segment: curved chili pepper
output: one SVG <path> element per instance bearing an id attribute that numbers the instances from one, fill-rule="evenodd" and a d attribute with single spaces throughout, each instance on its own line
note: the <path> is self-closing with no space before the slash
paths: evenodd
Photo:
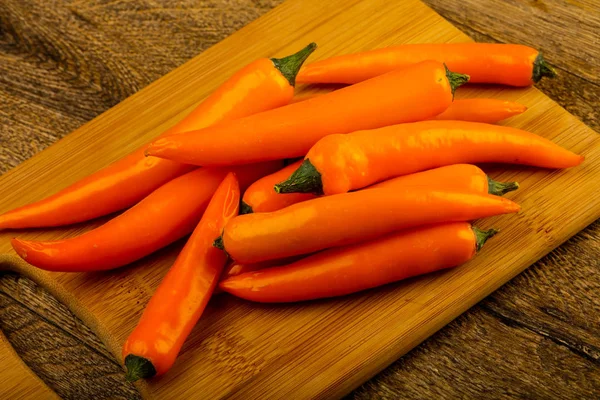
<path id="1" fill-rule="evenodd" d="M 315 62 L 302 68 L 297 77 L 297 83 L 339 83 L 354 84 L 376 76 L 426 60 L 434 60 L 445 63 L 451 70 L 470 75 L 472 83 L 494 83 L 515 86 L 528 86 L 539 81 L 543 77 L 553 77 L 557 74 L 546 62 L 539 51 L 527 46 L 512 44 L 467 43 L 443 43 L 441 44 L 406 44 L 357 53 L 338 56 Z"/>
<path id="2" fill-rule="evenodd" d="M 307 193 L 281 194 L 276 193 L 273 189 L 274 185 L 289 177 L 302 164 L 303 160 L 300 160 L 270 175 L 263 177 L 252 184 L 244 193 L 242 202 L 240 208 L 240 213 L 245 214 L 255 212 L 266 212 L 275 211 L 300 202 L 314 198 L 315 195 Z"/>
<path id="3" fill-rule="evenodd" d="M 504 183 L 495 181 L 486 175 L 481 169 L 474 165 L 464 164 L 455 164 L 399 177 L 385 181 L 369 187 L 364 190 L 382 188 L 404 190 L 409 187 L 424 187 L 465 192 L 486 193 L 499 196 L 518 189 L 518 182 L 510 182 Z M 249 272 L 256 271 L 275 266 L 286 265 L 301 258 L 296 256 L 283 259 L 269 260 L 252 264 L 245 264 L 233 261 L 225 267 L 222 276 L 222 280 Z M 288 200 L 280 202 L 277 198 L 290 196 L 277 194 L 273 189 L 269 195 L 266 191 L 260 196 L 268 196 L 273 197 L 260 204 L 269 204 L 273 209 L 268 211 L 275 211 L 284 207 L 277 208 L 274 206 L 281 205 L 289 206 L 298 202 L 292 203 Z M 257 182 L 278 174 L 280 171 L 261 179 Z M 253 184 L 247 189 L 246 193 L 252 189 Z M 265 209 L 257 212 L 267 212 Z M 243 202 L 240 209 L 245 205 Z"/>
<path id="4" fill-rule="evenodd" d="M 286 181 L 274 187 L 279 193 L 291 193 L 295 192 L 325 194 L 337 194 L 364 187 L 389 178 L 441 166 L 464 162 L 468 163 L 495 162 L 527 165 L 548 168 L 566 168 L 579 165 L 585 158 L 569 151 L 540 136 L 516 128 L 464 121 L 425 121 L 415 123 L 390 126 L 376 130 L 355 132 L 348 135 L 328 135 L 312 147 L 301 167 Z"/>
<path id="5" fill-rule="evenodd" d="M 213 193 L 228 172 L 233 171 L 237 174 L 241 187 L 245 188 L 255 180 L 282 167 L 282 162 L 268 162 L 234 168 L 203 168 L 190 172 L 171 181 L 162 186 L 136 205 L 100 227 L 73 238 L 57 241 L 29 241 L 17 239 L 12 239 L 12 245 L 17 254 L 30 264 L 45 270 L 54 271 L 73 272 L 107 270 L 119 267 L 140 259 L 190 233 L 198 223 Z"/>
<path id="6" fill-rule="evenodd" d="M 422 120 L 439 114 L 451 105 L 454 89 L 468 80 L 467 76 L 453 73 L 447 70 L 443 64 L 433 61 L 426 61 L 359 84 L 343 88 L 323 95 L 251 116 L 186 133 L 162 138 L 151 143 L 146 152 L 150 155 L 190 164 L 209 166 L 240 164 L 275 159 L 282 159 L 304 156 L 311 146 L 324 136 L 334 133 L 347 133 L 360 129 L 369 129 L 397 123 Z"/>
<path id="7" fill-rule="evenodd" d="M 489 238 L 498 232 L 494 230 L 482 231 L 466 222 L 457 222 L 403 231 L 362 243 L 326 250 L 293 263 L 256 272 L 250 272 L 229 278 L 219 283 L 219 287 L 224 291 L 241 298 L 252 301 L 269 303 L 280 302 L 293 302 L 346 295 L 412 277 L 460 265 L 470 260 Z"/>
<path id="8" fill-rule="evenodd" d="M 505 119 L 524 113 L 528 108 L 524 105 L 517 102 L 490 98 L 470 98 L 466 99 L 455 99 L 449 107 L 442 113 L 427 119 L 428 120 L 452 120 L 491 123 L 497 123 Z M 316 98 L 323 94 L 315 94 L 308 97 L 302 98 L 294 101 L 304 101 L 310 98 Z"/>
<path id="9" fill-rule="evenodd" d="M 518 212 L 519 205 L 502 197 L 484 194 L 450 191 L 439 189 L 413 187 L 403 190 L 392 188 L 378 188 L 317 198 L 293 205 L 274 212 L 246 214 L 234 218 L 226 225 L 222 235 L 215 242 L 215 246 L 225 249 L 232 258 L 241 263 L 251 263 L 309 253 L 323 249 L 363 241 L 398 230 L 419 226 L 446 222 L 467 221 L 494 215 Z"/>
<path id="10" fill-rule="evenodd" d="M 499 182 L 492 179 L 488 176 L 478 166 L 467 164 L 455 164 L 451 165 L 402 176 L 382 182 L 367 188 L 396 188 L 400 189 L 410 187 L 418 187 L 425 186 L 435 188 L 441 188 L 449 190 L 479 193 L 488 193 L 492 195 L 501 196 L 507 193 L 518 189 L 520 185 L 516 182 Z"/>
<path id="11" fill-rule="evenodd" d="M 212 242 L 230 219 L 237 215 L 240 196 L 240 189 L 234 174 L 230 173 L 222 182 L 211 199 L 202 218 L 181 252 L 150 300 L 138 324 L 125 342 L 122 351 L 127 372 L 127 379 L 131 381 L 163 374 L 171 368 L 184 342 L 199 319 L 213 293 L 227 259 L 227 255 L 212 246 Z"/>
<path id="12" fill-rule="evenodd" d="M 106 215 L 133 205 L 167 182 L 194 169 L 192 166 L 155 158 L 145 158 L 144 153 L 145 146 L 118 161 L 47 198 L 7 212 L 0 216 L 0 229 L 10 229 L 57 226 L 80 222 Z M 238 71 L 180 122 L 161 135 L 164 136 L 202 128 L 221 121 L 239 118 L 288 104 L 292 99 L 294 91 L 295 75 L 302 64 L 317 46 L 312 42 L 306 48 L 291 56 L 280 59 L 260 59 L 255 61 Z"/>
<path id="13" fill-rule="evenodd" d="M 442 113 L 430 119 L 433 120 L 445 120 L 466 121 L 486 123 L 496 123 L 507 118 L 520 114 L 526 111 L 527 107 L 521 104 L 515 102 L 496 99 L 477 98 L 471 99 L 457 99 Z"/>
<path id="14" fill-rule="evenodd" d="M 467 164 L 455 164 L 402 176 L 384 181 L 367 188 L 394 188 L 403 189 L 410 186 L 424 186 L 451 190 L 502 195 L 520 188 L 517 182 L 498 182 L 490 178 L 478 166 Z M 267 176 L 253 183 L 246 191 L 240 209 L 246 211 L 241 214 L 256 212 L 268 212 L 275 211 L 300 202 L 312 199 L 316 195 L 309 193 L 299 193 L 281 194 L 273 190 L 273 184 L 286 178 L 301 165 L 303 161 L 299 161 L 275 173 Z"/>

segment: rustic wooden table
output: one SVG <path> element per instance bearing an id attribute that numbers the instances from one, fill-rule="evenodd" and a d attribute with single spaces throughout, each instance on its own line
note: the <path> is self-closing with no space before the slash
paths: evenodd
<path id="1" fill-rule="evenodd" d="M 1 0 L 0 11 L 0 174 L 6 171 L 264 13 L 282 0 L 215 0 L 204 2 L 193 0 Z M 356 399 L 379 398 L 599 398 L 600 392 L 600 220 L 596 222 L 348 396 Z M 538 87 L 595 130 L 600 132 L 600 1 L 593 0 L 426 0 L 427 4 L 479 42 L 518 42 L 540 48 L 560 74 L 556 80 L 544 80 Z M 63 398 L 98 398 L 100 392 L 111 398 L 137 398 L 134 387 L 125 383 L 122 369 L 93 334 L 62 305 L 31 281 L 11 274 L 0 275 L 0 328 L 30 368 Z"/>

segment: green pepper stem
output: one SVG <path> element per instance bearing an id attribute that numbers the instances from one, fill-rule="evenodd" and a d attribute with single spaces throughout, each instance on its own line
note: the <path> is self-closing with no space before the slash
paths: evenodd
<path id="1" fill-rule="evenodd" d="M 307 158 L 294 173 L 285 181 L 275 185 L 274 190 L 278 193 L 282 194 L 289 193 L 313 193 L 319 195 L 323 194 L 323 188 L 321 175 Z"/>
<path id="2" fill-rule="evenodd" d="M 497 196 L 501 196 L 509 192 L 517 190 L 519 188 L 519 184 L 516 182 L 499 182 L 494 180 L 487 176 L 488 184 L 488 193 Z"/>
<path id="3" fill-rule="evenodd" d="M 472 229 L 475 235 L 476 241 L 476 251 L 479 252 L 488 239 L 489 239 L 498 233 L 499 231 L 495 229 L 491 229 L 484 231 L 472 225 Z"/>
<path id="4" fill-rule="evenodd" d="M 274 58 L 271 59 L 275 66 L 288 81 L 292 87 L 295 87 L 295 79 L 301 67 L 305 61 L 316 48 L 318 46 L 313 42 L 298 52 L 289 56 L 280 59 Z"/>
<path id="5" fill-rule="evenodd" d="M 253 211 L 252 207 L 242 200 L 240 204 L 239 213 L 241 215 L 253 213 Z"/>
<path id="6" fill-rule="evenodd" d="M 445 63 L 444 66 L 446 71 L 446 75 L 450 85 L 453 98 L 457 88 L 468 82 L 470 78 L 469 75 L 457 73 L 450 71 Z"/>
<path id="7" fill-rule="evenodd" d="M 222 235 L 220 236 L 214 240 L 213 245 L 213 247 L 217 248 L 221 250 L 225 250 L 223 239 Z"/>
<path id="8" fill-rule="evenodd" d="M 549 65 L 543 57 L 541 53 L 539 53 L 535 60 L 533 65 L 532 80 L 535 83 L 539 82 L 543 77 L 548 77 L 553 78 L 557 76 L 556 70 Z"/>
<path id="9" fill-rule="evenodd" d="M 126 380 L 130 382 L 134 382 L 140 379 L 145 379 L 150 378 L 156 375 L 156 370 L 151 361 L 145 358 L 131 354 L 128 354 L 125 359 L 125 365 L 127 369 Z"/>

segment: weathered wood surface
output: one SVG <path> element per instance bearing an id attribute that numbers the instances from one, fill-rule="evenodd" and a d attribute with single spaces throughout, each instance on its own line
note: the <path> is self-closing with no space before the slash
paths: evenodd
<path id="1" fill-rule="evenodd" d="M 91 330 L 70 312 L 67 307 L 59 302 L 45 290 L 30 280 L 11 273 L 5 273 L 0 281 L 0 328 L 25 363 L 45 382 L 63 398 L 74 399 L 90 398 L 90 394 L 103 393 L 107 399 L 141 399 L 136 387 L 123 381 L 122 369 Z"/>
<path id="2" fill-rule="evenodd" d="M 199 4 L 193 1 L 73 1 L 4 0 L 0 5 L 0 171 L 6 171 L 273 7 L 278 1 L 256 2 L 233 0 Z M 406 398 L 475 397 L 508 398 L 597 397 L 600 391 L 600 226 L 597 222 L 478 305 L 352 394 L 356 398 L 401 397 Z M 600 25 L 600 6 L 593 1 L 426 1 L 429 5 L 476 40 L 526 43 L 542 49 L 561 74 L 558 80 L 542 82 L 540 88 L 595 130 L 600 130 L 598 107 L 600 100 L 600 46 L 596 40 Z M 27 280 L 7 274 L 0 281 L 0 327 L 28 365 L 64 398 L 80 398 L 84 394 L 98 393 L 101 387 L 111 388 L 110 396 L 132 398 L 131 387 L 125 383 L 118 366 L 94 336 L 66 310 Z M 89 367 L 76 372 L 68 367 L 83 358 Z M 50 357 L 52 363 L 39 362 Z M 40 329 L 22 329 L 36 325 Z"/>

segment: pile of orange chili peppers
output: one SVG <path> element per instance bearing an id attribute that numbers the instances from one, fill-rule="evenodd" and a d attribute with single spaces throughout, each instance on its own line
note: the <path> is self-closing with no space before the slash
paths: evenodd
<path id="1" fill-rule="evenodd" d="M 518 44 L 426 44 L 404 45 L 336 57 L 301 66 L 317 46 L 312 43 L 297 53 L 281 59 L 259 59 L 240 70 L 177 124 L 148 145 L 105 168 L 47 198 L 0 215 L 0 230 L 66 225 L 125 210 L 109 222 L 78 237 L 52 242 L 13 240 L 13 248 L 25 261 L 44 270 L 73 272 L 107 270 L 129 264 L 189 234 L 188 241 L 157 290 L 122 349 L 129 380 L 147 378 L 167 372 L 216 289 L 256 302 L 291 302 L 343 295 L 461 264 L 472 258 L 497 230 L 480 230 L 468 222 L 484 217 L 520 211 L 517 204 L 500 196 L 518 188 L 517 182 L 497 183 L 472 163 L 490 162 L 519 164 L 549 168 L 567 168 L 579 165 L 584 158 L 530 132 L 493 124 L 526 111 L 525 105 L 493 99 L 454 100 L 455 89 L 468 82 L 527 86 L 555 73 L 536 50 Z M 296 83 L 341 83 L 349 85 L 323 95 L 292 103 Z"/>

